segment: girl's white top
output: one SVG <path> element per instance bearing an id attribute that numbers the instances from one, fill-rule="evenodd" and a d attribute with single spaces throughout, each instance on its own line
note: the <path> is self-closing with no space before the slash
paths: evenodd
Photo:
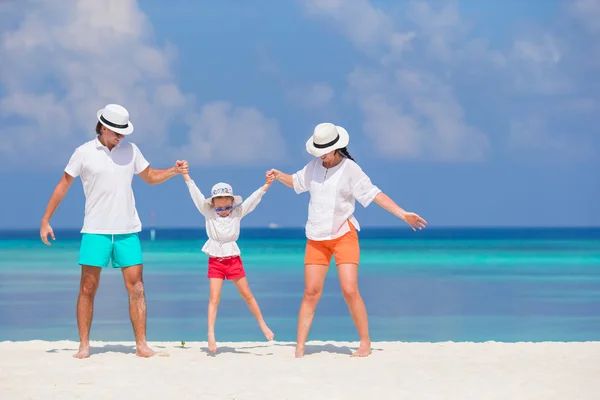
<path id="1" fill-rule="evenodd" d="M 240 232 L 240 222 L 242 218 L 255 209 L 265 193 L 261 188 L 257 190 L 232 211 L 227 217 L 221 217 L 206 200 L 205 196 L 201 192 L 193 180 L 191 181 L 186 181 L 191 197 L 198 210 L 205 218 L 208 239 L 201 250 L 210 256 L 217 257 L 226 257 L 239 255 L 242 253 L 236 243 Z"/>
<path id="2" fill-rule="evenodd" d="M 372 184 L 370 179 L 354 161 L 344 158 L 339 164 L 332 168 L 324 168 L 321 158 L 315 158 L 301 170 L 292 175 L 295 193 L 310 192 L 310 199 L 308 213 L 308 219 L 305 227 L 306 237 L 312 240 L 328 240 L 337 238 L 342 236 L 350 230 L 348 220 L 354 225 L 356 229 L 361 230 L 358 222 L 353 215 L 355 208 L 355 200 L 359 201 L 364 207 L 368 206 L 381 191 L 378 187 Z"/>

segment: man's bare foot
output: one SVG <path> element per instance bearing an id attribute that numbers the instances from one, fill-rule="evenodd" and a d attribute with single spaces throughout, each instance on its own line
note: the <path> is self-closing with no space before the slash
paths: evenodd
<path id="1" fill-rule="evenodd" d="M 295 358 L 301 358 L 305 355 L 304 354 L 305 347 L 306 346 L 297 344 L 296 347 L 295 354 Z"/>
<path id="2" fill-rule="evenodd" d="M 264 322 L 261 325 L 260 323 L 260 327 L 267 340 L 270 341 L 274 339 L 274 334 Z"/>
<path id="3" fill-rule="evenodd" d="M 89 344 L 85 345 L 81 344 L 80 345 L 79 349 L 77 353 L 72 356 L 75 358 L 80 359 L 84 359 L 89 357 L 90 348 Z"/>
<path id="4" fill-rule="evenodd" d="M 154 356 L 156 354 L 147 344 L 143 344 L 141 345 L 137 345 L 136 348 L 136 356 L 140 357 L 147 358 Z"/>
<path id="5" fill-rule="evenodd" d="M 351 357 L 366 357 L 370 355 L 372 353 L 371 344 L 370 342 L 362 342 L 361 340 L 358 350 L 351 355 Z"/>
<path id="6" fill-rule="evenodd" d="M 214 334 L 209 334 L 208 337 L 208 347 L 210 352 L 216 353 L 217 349 L 217 345 L 216 340 Z"/>

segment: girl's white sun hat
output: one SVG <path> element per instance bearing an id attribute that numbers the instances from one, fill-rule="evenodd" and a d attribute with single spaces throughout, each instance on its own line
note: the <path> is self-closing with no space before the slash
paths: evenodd
<path id="1" fill-rule="evenodd" d="M 232 187 L 228 184 L 223 182 L 219 182 L 212 187 L 211 192 L 211 196 L 204 201 L 209 204 L 212 204 L 212 199 L 216 197 L 232 197 L 234 200 L 234 206 L 241 204 L 243 200 L 241 196 L 237 196 L 233 194 Z"/>

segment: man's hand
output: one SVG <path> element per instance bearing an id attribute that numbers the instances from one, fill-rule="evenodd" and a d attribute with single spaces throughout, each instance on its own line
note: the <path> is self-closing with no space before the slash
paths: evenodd
<path id="1" fill-rule="evenodd" d="M 188 162 L 185 160 L 178 160 L 175 165 L 175 169 L 178 174 L 187 174 L 189 173 L 189 169 Z"/>
<path id="2" fill-rule="evenodd" d="M 49 223 L 49 222 L 42 221 L 40 229 L 40 235 L 42 242 L 49 246 L 52 244 L 48 241 L 48 236 L 49 234 L 53 241 L 55 238 L 53 230 Z"/>

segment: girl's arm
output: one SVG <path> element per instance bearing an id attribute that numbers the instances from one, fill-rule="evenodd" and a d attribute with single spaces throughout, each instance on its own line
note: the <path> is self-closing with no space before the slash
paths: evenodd
<path id="1" fill-rule="evenodd" d="M 188 174 L 182 174 L 185 182 L 187 186 L 191 197 L 196 207 L 201 214 L 205 215 L 209 208 L 205 202 L 206 199 L 194 182 Z"/>
<path id="2" fill-rule="evenodd" d="M 254 210 L 258 204 L 261 200 L 263 195 L 264 195 L 271 185 L 274 179 L 274 175 L 267 172 L 266 177 L 266 183 L 262 186 L 246 199 L 242 202 L 242 218 Z"/>
<path id="3" fill-rule="evenodd" d="M 384 193 L 380 191 L 375 197 L 373 201 L 380 206 L 394 215 L 401 219 L 408 224 L 409 224 L 414 231 L 417 229 L 421 230 L 426 227 L 427 222 L 417 214 L 411 212 L 407 212 L 398 205 L 388 196 Z"/>

